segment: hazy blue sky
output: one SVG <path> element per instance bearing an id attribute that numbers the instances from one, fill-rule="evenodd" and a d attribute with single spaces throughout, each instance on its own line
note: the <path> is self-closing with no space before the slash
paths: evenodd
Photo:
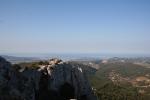
<path id="1" fill-rule="evenodd" d="M 0 0 L 0 53 L 49 53 L 53 52 L 58 53 L 120 53 L 129 53 L 150 54 L 150 0 Z"/>

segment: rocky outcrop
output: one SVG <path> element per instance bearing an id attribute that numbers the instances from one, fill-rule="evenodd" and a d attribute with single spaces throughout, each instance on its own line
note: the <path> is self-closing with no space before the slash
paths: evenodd
<path id="1" fill-rule="evenodd" d="M 91 87 L 86 77 L 84 70 L 82 67 L 75 64 L 68 63 L 58 59 L 51 59 L 47 65 L 39 65 L 37 69 L 23 68 L 19 66 L 13 68 L 11 64 L 4 59 L 0 57 L 0 100 L 67 100 L 71 99 L 84 100 L 94 100 L 96 99 L 94 95 L 93 94 Z"/>

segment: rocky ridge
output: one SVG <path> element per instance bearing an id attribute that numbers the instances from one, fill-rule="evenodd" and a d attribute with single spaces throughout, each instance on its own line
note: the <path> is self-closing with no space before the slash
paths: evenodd
<path id="1" fill-rule="evenodd" d="M 90 85 L 86 77 L 84 70 L 80 66 L 73 64 L 68 63 L 63 61 L 59 59 L 53 59 L 49 60 L 49 64 L 41 65 L 39 65 L 37 69 L 33 69 L 25 68 L 23 69 L 18 66 L 18 68 L 13 68 L 11 64 L 12 63 L 7 62 L 4 58 L 0 57 L 0 100 L 68 100 L 72 99 L 79 100 L 96 100 L 96 99 L 93 93 Z"/>

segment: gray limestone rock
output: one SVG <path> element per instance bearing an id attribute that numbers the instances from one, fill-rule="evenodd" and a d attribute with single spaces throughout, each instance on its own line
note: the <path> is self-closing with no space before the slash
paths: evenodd
<path id="1" fill-rule="evenodd" d="M 56 59 L 52 59 L 50 60 L 48 65 L 43 65 L 41 66 L 39 65 L 38 69 L 23 68 L 23 69 L 17 67 L 18 70 L 14 69 L 13 69 L 11 64 L 1 57 L 0 58 L 0 100 L 68 100 L 72 99 L 81 100 L 96 100 L 96 99 L 93 93 L 90 85 L 86 77 L 84 70 L 81 66 L 69 63 L 63 62 L 62 60 Z"/>

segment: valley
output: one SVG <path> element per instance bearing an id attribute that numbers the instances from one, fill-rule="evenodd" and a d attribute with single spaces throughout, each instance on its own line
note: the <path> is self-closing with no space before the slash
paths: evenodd
<path id="1" fill-rule="evenodd" d="M 90 81 L 95 90 L 95 94 L 96 93 L 99 100 L 135 100 L 136 97 L 136 100 L 149 100 L 150 98 L 150 71 L 149 66 L 150 58 L 146 57 L 136 58 L 123 58 L 113 57 L 115 58 L 104 59 L 100 59 L 89 61 L 91 60 L 79 61 L 77 62 L 80 63 L 91 66 L 92 68 L 96 69 L 96 72 L 92 75 L 89 78 Z M 116 91 L 117 95 L 113 93 L 115 93 Z"/>

